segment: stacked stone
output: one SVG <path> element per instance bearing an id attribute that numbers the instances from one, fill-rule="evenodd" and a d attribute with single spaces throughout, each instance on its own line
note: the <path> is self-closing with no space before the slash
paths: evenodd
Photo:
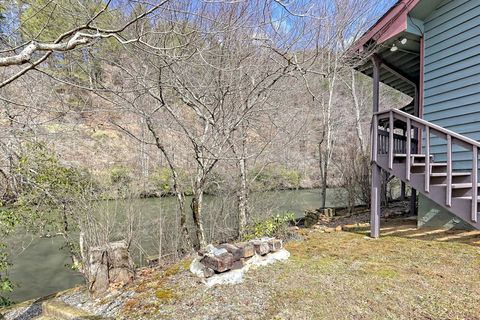
<path id="1" fill-rule="evenodd" d="M 204 276 L 207 278 L 212 276 L 216 273 L 220 273 L 243 268 L 248 260 L 256 254 L 263 256 L 271 252 L 276 252 L 282 249 L 282 240 L 268 238 L 239 243 L 235 244 L 225 243 L 217 246 L 209 245 L 206 251 L 198 253 L 202 257 L 200 262 L 204 267 Z"/>
<path id="2" fill-rule="evenodd" d="M 335 209 L 329 208 L 325 208 L 327 209 L 306 210 L 305 213 L 305 220 L 304 225 L 306 228 L 310 228 L 319 223 L 320 222 L 329 222 L 331 219 L 335 214 Z"/>
<path id="3" fill-rule="evenodd" d="M 316 209 L 317 210 L 306 210 L 305 213 L 305 220 L 304 224 L 306 228 L 309 228 L 318 223 L 320 219 L 320 214 L 321 214 L 320 210 Z"/>

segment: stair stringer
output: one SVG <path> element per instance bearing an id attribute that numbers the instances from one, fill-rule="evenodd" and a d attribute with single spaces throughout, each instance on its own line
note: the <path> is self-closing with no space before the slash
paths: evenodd
<path id="1" fill-rule="evenodd" d="M 430 185 L 430 192 L 425 191 L 425 173 L 412 173 L 409 182 L 406 178 L 406 163 L 394 163 L 392 169 L 388 169 L 388 157 L 379 157 L 376 162 L 382 169 L 398 178 L 434 202 L 476 229 L 480 230 L 480 219 L 476 222 L 471 221 L 471 212 L 472 200 L 464 199 L 452 198 L 452 203 L 451 207 L 446 206 L 446 186 L 440 186 Z"/>

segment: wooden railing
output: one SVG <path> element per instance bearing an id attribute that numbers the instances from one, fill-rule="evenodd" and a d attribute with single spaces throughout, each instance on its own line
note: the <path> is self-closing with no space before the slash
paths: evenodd
<path id="1" fill-rule="evenodd" d="M 478 180 L 478 150 L 480 147 L 480 143 L 469 138 L 429 122 L 396 109 L 374 113 L 372 123 L 372 161 L 377 162 L 377 155 L 388 155 L 388 169 L 393 169 L 394 153 L 401 153 L 406 154 L 406 180 L 409 181 L 411 176 L 411 155 L 416 154 L 418 149 L 415 146 L 419 143 L 412 136 L 412 128 L 426 133 L 424 138 L 425 144 L 424 150 L 425 160 L 425 192 L 430 193 L 431 158 L 430 146 L 432 134 L 442 139 L 446 140 L 447 149 L 446 174 L 446 196 L 445 203 L 447 207 L 451 207 L 452 203 L 452 149 L 453 145 L 457 145 L 472 151 L 472 163 L 471 172 L 472 182 L 471 193 L 472 197 L 471 218 L 473 222 L 477 222 Z M 395 127 L 395 123 L 402 123 L 401 129 L 405 130 L 405 137 L 401 136 L 394 133 Z M 388 131 L 379 130 L 379 122 L 383 121 L 388 122 Z"/>
<path id="2" fill-rule="evenodd" d="M 378 154 L 383 155 L 388 155 L 389 147 L 389 132 L 384 130 L 378 130 Z M 399 134 L 394 134 L 393 149 L 395 154 L 406 154 L 407 144 L 407 137 Z M 417 140 L 412 138 L 411 145 L 411 152 L 415 152 L 417 149 Z"/>

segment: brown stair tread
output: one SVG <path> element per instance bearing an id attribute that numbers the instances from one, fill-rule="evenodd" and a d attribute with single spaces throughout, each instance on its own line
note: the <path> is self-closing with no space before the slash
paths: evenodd
<path id="1" fill-rule="evenodd" d="M 472 183 L 452 183 L 452 189 L 465 189 L 470 188 L 472 187 Z M 446 184 L 444 183 L 440 184 L 432 184 L 432 186 L 446 186 Z M 477 186 L 480 187 L 480 183 L 478 183 Z"/>
<path id="2" fill-rule="evenodd" d="M 412 157 L 423 158 L 426 156 L 423 154 L 411 154 Z M 394 154 L 394 157 L 406 157 L 406 154 Z M 430 155 L 430 157 L 433 157 L 433 155 Z"/>
<path id="3" fill-rule="evenodd" d="M 462 196 L 460 197 L 452 197 L 456 199 L 467 200 L 472 200 L 472 196 Z M 480 202 L 480 196 L 477 196 L 477 201 Z"/>
<path id="4" fill-rule="evenodd" d="M 431 166 L 447 166 L 447 163 L 438 163 L 432 162 L 434 163 L 430 163 Z M 411 166 L 425 166 L 425 163 L 412 163 Z"/>
<path id="5" fill-rule="evenodd" d="M 454 172 L 453 171 L 452 176 L 471 176 L 471 173 L 469 172 Z M 433 177 L 446 177 L 447 175 L 447 173 L 431 173 L 430 176 Z"/>

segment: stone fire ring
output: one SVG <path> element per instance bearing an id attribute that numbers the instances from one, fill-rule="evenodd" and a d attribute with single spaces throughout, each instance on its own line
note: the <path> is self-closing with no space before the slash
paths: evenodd
<path id="1" fill-rule="evenodd" d="M 246 242 L 234 244 L 225 243 L 218 246 L 208 245 L 205 250 L 198 253 L 200 256 L 193 260 L 190 266 L 190 271 L 201 279 L 209 287 L 219 284 L 237 284 L 243 282 L 243 275 L 252 267 L 262 266 L 289 259 L 290 253 L 283 248 L 282 241 L 274 238 L 262 238 Z"/>

